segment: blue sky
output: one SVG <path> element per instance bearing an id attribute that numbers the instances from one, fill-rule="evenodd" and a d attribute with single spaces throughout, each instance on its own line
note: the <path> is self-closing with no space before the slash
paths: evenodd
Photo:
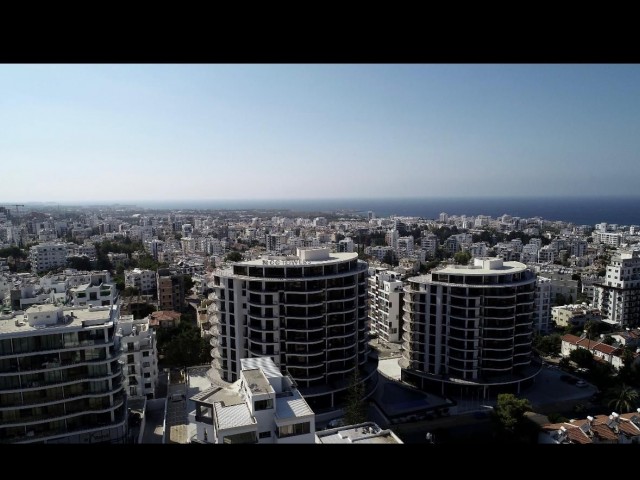
<path id="1" fill-rule="evenodd" d="M 449 196 L 600 196 L 637 194 L 640 169 L 640 65 L 22 65 L 0 64 L 0 203 L 40 201 L 69 202 L 190 199 L 341 198 Z"/>

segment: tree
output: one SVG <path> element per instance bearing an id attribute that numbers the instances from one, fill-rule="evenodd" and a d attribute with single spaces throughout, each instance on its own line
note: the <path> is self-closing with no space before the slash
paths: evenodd
<path id="1" fill-rule="evenodd" d="M 210 350 L 208 342 L 201 337 L 198 327 L 183 319 L 178 326 L 158 336 L 158 350 L 164 352 L 164 359 L 168 365 L 179 367 L 198 365 L 206 363 L 210 360 Z"/>
<path id="2" fill-rule="evenodd" d="M 514 433 L 521 428 L 524 417 L 524 413 L 532 408 L 529 400 L 523 398 L 519 398 L 512 394 L 499 394 L 497 398 L 497 404 L 494 413 L 495 417 L 502 428 L 509 433 Z"/>
<path id="3" fill-rule="evenodd" d="M 560 293 L 557 293 L 555 299 L 554 306 L 557 306 L 566 305 L 566 299 L 564 295 Z"/>
<path id="4" fill-rule="evenodd" d="M 91 262 L 87 256 L 72 256 L 67 258 L 67 263 L 69 267 L 80 271 L 91 271 L 92 267 Z"/>
<path id="5" fill-rule="evenodd" d="M 386 263 L 392 266 L 394 266 L 395 262 L 394 261 L 394 252 L 391 250 L 387 250 L 389 251 L 386 251 L 384 256 L 383 259 L 383 263 Z"/>
<path id="6" fill-rule="evenodd" d="M 232 262 L 237 262 L 242 261 L 242 257 L 243 258 L 241 253 L 236 251 L 230 251 L 225 257 L 225 261 Z"/>
<path id="7" fill-rule="evenodd" d="M 561 350 L 561 336 L 555 332 L 554 334 L 542 336 L 543 335 L 536 335 L 534 338 L 534 348 L 538 350 L 541 354 L 546 355 L 555 354 L 559 354 Z"/>
<path id="8" fill-rule="evenodd" d="M 591 368 L 594 362 L 593 355 L 589 350 L 581 348 L 577 348 L 576 350 L 571 351 L 569 358 L 574 362 L 581 368 Z"/>
<path id="9" fill-rule="evenodd" d="M 567 369 L 571 366 L 569 358 L 564 357 L 562 358 L 561 358 L 558 364 L 560 368 L 565 369 Z"/>
<path id="10" fill-rule="evenodd" d="M 459 251 L 461 252 L 457 252 L 454 256 L 454 261 L 458 264 L 463 265 L 467 265 L 471 259 L 471 257 L 472 257 L 470 253 L 466 251 Z"/>
<path id="11" fill-rule="evenodd" d="M 633 411 L 638 403 L 638 392 L 633 388 L 625 384 L 619 386 L 609 390 L 608 395 L 609 400 L 608 402 L 608 406 L 613 408 L 616 412 L 627 413 Z"/>
<path id="12" fill-rule="evenodd" d="M 364 384 L 361 379 L 358 369 L 356 368 L 351 378 L 351 382 L 347 391 L 347 402 L 345 406 L 345 423 L 348 425 L 358 424 L 364 422 L 366 418 L 365 404 L 363 402 L 364 392 Z"/>

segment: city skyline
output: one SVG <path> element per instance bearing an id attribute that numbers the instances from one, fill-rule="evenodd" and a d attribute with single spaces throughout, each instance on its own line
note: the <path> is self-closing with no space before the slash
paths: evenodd
<path id="1" fill-rule="evenodd" d="M 87 202 L 236 199 L 473 197 L 502 196 L 589 196 L 636 195 L 634 180 L 640 170 L 636 160 L 640 137 L 636 133 L 640 112 L 640 70 L 637 65 L 176 65 L 0 65 L 1 106 L 0 135 L 5 166 L 1 202 Z"/>

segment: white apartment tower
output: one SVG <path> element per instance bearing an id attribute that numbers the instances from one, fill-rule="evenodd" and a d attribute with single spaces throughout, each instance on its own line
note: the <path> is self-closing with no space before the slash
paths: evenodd
<path id="1" fill-rule="evenodd" d="M 32 271 L 35 273 L 40 273 L 59 268 L 63 268 L 66 266 L 67 256 L 67 248 L 65 243 L 42 243 L 42 244 L 31 246 L 29 257 L 31 263 Z"/>
<path id="2" fill-rule="evenodd" d="M 629 252 L 622 252 L 612 257 L 611 264 L 607 266 L 605 278 L 601 283 L 594 283 L 594 306 L 601 311 L 603 321 L 624 327 L 635 327 L 639 325 L 640 315 L 640 251 L 633 251 Z"/>
<path id="3" fill-rule="evenodd" d="M 552 285 L 550 279 L 543 277 L 537 277 L 536 284 L 536 292 L 534 308 L 534 322 L 533 326 L 534 330 L 542 334 L 548 334 L 553 328 L 551 313 L 551 307 L 553 302 L 552 295 Z"/>
<path id="4" fill-rule="evenodd" d="M 156 333 L 154 329 L 149 328 L 149 317 L 142 319 L 134 320 L 133 315 L 122 316 L 118 324 L 117 334 L 120 338 L 124 363 L 123 370 L 127 392 L 129 396 L 144 396 L 151 399 L 155 397 L 155 392 L 158 382 L 158 365 L 156 339 Z"/>
<path id="5" fill-rule="evenodd" d="M 385 343 L 392 342 L 399 342 L 401 339 L 401 325 L 403 290 L 403 283 L 400 279 L 401 275 L 392 271 L 377 268 L 368 280 L 369 314 L 370 326 L 371 332 L 377 334 L 379 339 Z"/>
<path id="6" fill-rule="evenodd" d="M 117 305 L 106 307 L 59 307 L 51 305 L 39 305 L 28 308 L 25 313 L 15 316 L 0 316 L 0 442 L 9 443 L 110 443 L 124 441 L 127 428 L 127 412 L 121 364 L 119 338 L 114 334 L 120 309 Z"/>
<path id="7" fill-rule="evenodd" d="M 357 371 L 368 388 L 375 375 L 377 361 L 368 359 L 369 352 L 367 322 L 366 280 L 367 264 L 357 259 L 357 253 L 331 253 L 328 248 L 298 248 L 296 256 L 264 256 L 260 259 L 234 263 L 231 268 L 214 271 L 209 286 L 215 291 L 210 297 L 214 302 L 208 307 L 211 323 L 213 368 L 210 372 L 213 381 L 235 382 L 240 376 L 241 359 L 271 356 L 282 372 L 291 376 L 304 396 L 313 408 L 334 408 L 344 400 L 350 380 Z"/>
<path id="8" fill-rule="evenodd" d="M 441 394 L 472 394 L 487 396 L 507 389 L 519 392 L 521 386 L 528 385 L 540 370 L 531 366 L 533 314 L 535 299 L 535 275 L 520 262 L 505 262 L 497 258 L 475 258 L 473 266 L 448 266 L 426 275 L 409 278 L 409 285 L 405 288 L 403 334 L 403 357 L 400 362 L 403 378 L 425 388 L 429 387 L 440 390 Z"/>

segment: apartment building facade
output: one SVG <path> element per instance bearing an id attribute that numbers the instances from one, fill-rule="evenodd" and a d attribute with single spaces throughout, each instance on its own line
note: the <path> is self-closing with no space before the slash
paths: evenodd
<path id="1" fill-rule="evenodd" d="M 119 310 L 117 305 L 101 307 L 59 307 L 52 305 L 39 305 L 28 308 L 24 314 L 0 316 L 0 443 L 111 443 L 124 441 L 127 429 L 126 398 L 121 366 L 119 340 L 115 333 Z"/>
<path id="2" fill-rule="evenodd" d="M 403 283 L 401 280 L 401 275 L 395 272 L 380 268 L 372 270 L 368 280 L 369 317 L 371 333 L 376 335 L 380 341 L 387 343 L 391 342 L 395 343 L 401 341 L 401 327 L 403 292 Z"/>
<path id="3" fill-rule="evenodd" d="M 240 359 L 271 356 L 282 372 L 290 375 L 313 408 L 334 408 L 343 402 L 351 379 L 358 372 L 367 385 L 375 375 L 376 361 L 368 359 L 369 347 L 368 343 L 366 283 L 367 264 L 357 259 L 357 253 L 331 253 L 328 248 L 298 248 L 296 256 L 279 257 L 265 256 L 260 259 L 235 263 L 230 269 L 214 271 L 209 286 L 215 291 L 209 298 L 214 301 L 208 307 L 211 322 L 212 374 L 223 381 L 234 382 L 240 377 Z"/>
<path id="4" fill-rule="evenodd" d="M 472 266 L 448 266 L 426 275 L 409 278 L 404 297 L 403 357 L 400 361 L 402 377 L 424 388 L 439 389 L 442 394 L 454 394 L 480 392 L 483 398 L 498 391 L 516 391 L 531 382 L 540 369 L 531 368 L 532 338 L 535 296 L 535 275 L 520 262 L 505 262 L 497 258 L 476 258 Z"/>

